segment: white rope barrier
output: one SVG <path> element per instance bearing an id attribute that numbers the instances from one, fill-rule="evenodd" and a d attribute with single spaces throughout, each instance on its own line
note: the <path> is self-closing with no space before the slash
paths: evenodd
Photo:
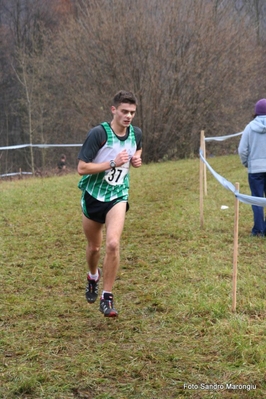
<path id="1" fill-rule="evenodd" d="M 243 131 L 233 134 L 225 136 L 208 137 L 205 137 L 204 140 L 209 142 L 210 141 L 223 141 L 233 137 L 235 137 L 243 134 Z"/>
<path id="2" fill-rule="evenodd" d="M 19 149 L 29 147 L 43 148 L 56 147 L 80 147 L 83 145 L 81 144 L 20 144 L 22 145 L 18 145 L 10 146 L 0 147 L 0 150 L 8 150 Z"/>
<path id="3" fill-rule="evenodd" d="M 0 147 L 0 150 L 9 150 L 20 149 L 29 147 L 42 148 L 61 147 L 80 147 L 83 145 L 81 144 L 20 144 L 22 145 L 18 145 L 10 146 Z M 9 177 L 19 175 L 29 175 L 33 173 L 29 172 L 18 172 L 16 173 L 9 173 L 0 175 L 0 177 Z"/>
<path id="4" fill-rule="evenodd" d="M 9 173 L 0 175 L 0 177 L 7 177 L 19 175 L 32 175 L 32 172 L 16 172 L 12 173 Z"/>
<path id="5" fill-rule="evenodd" d="M 259 206 L 266 207 L 266 198 L 260 197 L 251 196 L 239 193 L 239 192 L 231 182 L 227 180 L 222 176 L 217 173 L 209 164 L 203 156 L 203 152 L 201 148 L 200 149 L 200 157 L 201 159 L 206 165 L 215 178 L 219 181 L 221 185 L 232 192 L 238 200 L 246 204 Z"/>

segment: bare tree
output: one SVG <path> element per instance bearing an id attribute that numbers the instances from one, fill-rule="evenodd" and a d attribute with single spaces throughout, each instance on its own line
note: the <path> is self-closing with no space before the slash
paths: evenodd
<path id="1" fill-rule="evenodd" d="M 65 92 L 62 104 L 71 115 L 71 129 L 84 132 L 90 127 L 109 116 L 106 111 L 109 97 L 119 88 L 132 89 L 141 100 L 136 120 L 144 132 L 144 157 L 146 161 L 157 160 L 166 157 L 185 157 L 193 155 L 198 151 L 199 131 L 204 128 L 214 134 L 221 134 L 230 129 L 239 129 L 243 113 L 238 110 L 243 109 L 246 102 L 246 97 L 250 97 L 251 79 L 255 79 L 258 70 L 259 54 L 256 50 L 256 29 L 251 27 L 247 33 L 245 16 L 238 17 L 236 25 L 233 7 L 227 2 L 182 0 L 175 2 L 168 0 L 135 1 L 129 4 L 122 0 L 111 2 L 107 0 L 79 0 L 75 17 L 60 30 L 58 37 L 51 50 L 52 67 L 56 73 L 56 79 Z"/>
<path id="2" fill-rule="evenodd" d="M 8 95 L 11 99 L 5 102 L 1 110 L 5 109 L 5 119 L 8 124 L 8 137 L 5 143 L 9 144 L 12 136 L 14 142 L 10 144 L 28 143 L 45 143 L 48 138 L 44 136 L 53 121 L 52 114 L 50 109 L 49 124 L 45 105 L 49 100 L 48 82 L 45 81 L 43 64 L 45 50 L 44 41 L 45 37 L 45 45 L 49 45 L 48 39 L 52 40 L 51 36 L 64 20 L 72 9 L 71 0 L 1 0 L 0 7 L 0 22 L 1 26 L 0 53 L 4 55 L 0 60 L 7 71 L 7 80 L 12 88 L 4 92 L 6 96 L 2 95 L 1 99 Z M 30 152 L 26 150 L 18 152 L 14 155 L 24 154 L 26 163 L 35 171 L 34 149 L 30 148 Z M 45 149 L 41 153 L 42 157 L 36 157 L 39 167 L 41 158 L 45 164 Z M 5 156 L 8 157 L 8 151 Z"/>
<path id="3" fill-rule="evenodd" d="M 234 0 L 236 9 L 241 13 L 246 13 L 249 17 L 251 23 L 254 27 L 256 31 L 257 43 L 259 45 L 265 42 L 265 31 L 266 25 L 265 27 L 266 15 L 266 5 L 264 0 Z"/>
<path id="4" fill-rule="evenodd" d="M 24 143 L 31 133 L 33 142 L 82 142 L 89 128 L 111 117 L 109 107 L 111 98 L 116 91 L 122 88 L 134 91 L 139 99 L 139 105 L 135 123 L 143 129 L 144 150 L 143 155 L 146 162 L 172 158 L 181 158 L 193 156 L 198 153 L 200 129 L 205 129 L 207 134 L 218 135 L 239 131 L 247 122 L 247 113 L 263 89 L 259 77 L 264 66 L 257 38 L 257 26 L 245 7 L 237 8 L 235 0 L 153 0 L 128 2 L 124 0 L 34 0 L 1 0 L 7 6 L 5 11 L 9 17 L 9 30 L 12 34 L 17 52 L 13 51 L 13 70 L 11 74 L 16 91 L 18 101 L 13 100 L 21 138 Z M 42 164 L 50 162 L 43 150 Z"/>

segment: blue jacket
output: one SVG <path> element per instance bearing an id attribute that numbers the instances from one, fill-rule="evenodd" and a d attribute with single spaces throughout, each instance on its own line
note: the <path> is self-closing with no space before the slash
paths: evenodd
<path id="1" fill-rule="evenodd" d="M 244 130 L 239 144 L 238 151 L 241 161 L 244 166 L 248 168 L 248 173 L 255 173 L 266 172 L 266 115 L 264 116 L 258 116 L 247 125 Z"/>

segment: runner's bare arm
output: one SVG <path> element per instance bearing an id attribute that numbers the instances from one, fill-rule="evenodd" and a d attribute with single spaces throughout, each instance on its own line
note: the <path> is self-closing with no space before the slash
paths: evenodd
<path id="1" fill-rule="evenodd" d="M 96 174 L 110 169 L 110 164 L 111 158 L 110 161 L 103 162 L 101 163 L 97 163 L 89 162 L 87 163 L 81 160 L 79 160 L 77 170 L 80 176 L 81 175 L 92 174 Z M 118 154 L 117 155 L 114 160 L 116 164 L 118 167 L 122 165 L 127 162 L 128 162 L 129 158 L 128 154 L 126 150 L 124 150 Z"/>

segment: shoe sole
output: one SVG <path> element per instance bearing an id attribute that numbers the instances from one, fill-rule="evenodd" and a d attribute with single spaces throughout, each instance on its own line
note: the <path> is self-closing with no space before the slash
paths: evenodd
<path id="1" fill-rule="evenodd" d="M 113 317 L 111 318 L 115 317 L 118 317 L 118 313 L 114 312 L 112 312 L 108 314 L 104 314 L 104 317 Z"/>
<path id="2" fill-rule="evenodd" d="M 111 309 L 109 313 L 107 310 L 106 314 L 103 310 L 103 309 L 100 308 L 102 307 L 99 308 L 100 312 L 105 316 L 103 317 L 118 317 L 118 313 L 115 309 Z"/>

